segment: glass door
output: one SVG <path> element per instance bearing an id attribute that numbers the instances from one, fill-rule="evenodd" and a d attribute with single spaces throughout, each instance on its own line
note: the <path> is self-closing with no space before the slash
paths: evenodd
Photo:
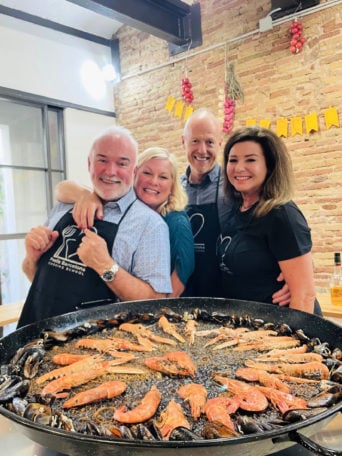
<path id="1" fill-rule="evenodd" d="M 64 138 L 63 131 L 63 110 L 45 105 L 37 105 L 0 98 L 0 303 L 9 303 L 24 299 L 26 295 L 30 284 L 21 270 L 21 265 L 25 254 L 24 243 L 24 237 L 31 227 L 43 224 L 54 202 L 53 189 L 56 183 L 65 178 Z"/>

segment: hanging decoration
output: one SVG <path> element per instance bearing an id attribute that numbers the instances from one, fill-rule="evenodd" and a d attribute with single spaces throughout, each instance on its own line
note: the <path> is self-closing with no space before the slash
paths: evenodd
<path id="1" fill-rule="evenodd" d="M 337 109 L 336 107 L 330 107 L 324 111 L 325 124 L 327 129 L 329 129 L 333 126 L 338 127 L 340 126 L 339 121 Z"/>
<path id="2" fill-rule="evenodd" d="M 276 123 L 275 128 L 276 134 L 280 137 L 289 137 L 289 126 L 290 128 L 290 135 L 293 136 L 307 134 L 311 134 L 319 131 L 319 114 L 316 112 L 311 112 L 303 116 L 294 116 L 287 118 L 279 118 L 275 120 Z M 339 116 L 338 111 L 336 107 L 330 107 L 327 109 L 323 110 L 323 113 L 326 129 L 329 129 L 333 127 L 340 127 Z M 256 118 L 248 118 L 245 122 L 245 126 L 259 126 L 263 128 L 272 128 L 270 119 L 263 118 L 258 121 Z"/>
<path id="3" fill-rule="evenodd" d="M 304 117 L 305 121 L 306 132 L 308 133 L 319 132 L 318 119 L 317 113 L 313 112 L 313 113 L 308 114 Z"/>
<path id="4" fill-rule="evenodd" d="M 188 77 L 184 77 L 182 80 L 182 94 L 183 98 L 186 103 L 191 104 L 194 98 L 192 90 L 192 85 Z"/>
<path id="5" fill-rule="evenodd" d="M 235 106 L 236 100 L 243 99 L 244 94 L 242 89 L 238 81 L 235 76 L 234 69 L 234 63 L 230 62 L 231 63 L 226 64 L 225 87 L 225 97 L 224 101 L 223 106 L 224 117 L 222 130 L 224 133 L 228 133 L 232 131 L 234 122 L 235 112 Z"/>
<path id="6" fill-rule="evenodd" d="M 187 64 L 189 51 L 191 46 L 191 41 L 188 48 L 184 66 L 183 71 L 184 76 L 181 80 L 181 84 L 182 92 L 181 91 L 182 99 L 178 101 L 174 96 L 170 95 L 166 101 L 165 108 L 169 113 L 173 112 L 174 117 L 180 118 L 185 122 L 194 110 L 192 103 L 194 99 L 192 88 L 192 84 L 188 76 L 188 66 Z"/>
<path id="7" fill-rule="evenodd" d="M 303 27 L 302 24 L 295 19 L 292 23 L 290 29 L 290 33 L 292 36 L 290 44 L 290 52 L 294 54 L 301 52 L 303 46 L 306 40 L 302 35 L 303 31 Z"/>

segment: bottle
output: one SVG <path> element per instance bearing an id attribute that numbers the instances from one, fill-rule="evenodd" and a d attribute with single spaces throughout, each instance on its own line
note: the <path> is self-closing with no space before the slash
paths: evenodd
<path id="1" fill-rule="evenodd" d="M 334 252 L 334 270 L 331 279 L 330 283 L 330 287 L 331 301 L 333 305 L 337 305 L 342 306 L 342 277 L 341 258 L 341 254 L 338 252 Z"/>

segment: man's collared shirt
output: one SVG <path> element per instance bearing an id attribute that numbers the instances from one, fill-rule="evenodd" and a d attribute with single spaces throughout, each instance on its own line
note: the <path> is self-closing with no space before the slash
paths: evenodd
<path id="1" fill-rule="evenodd" d="M 104 205 L 104 221 L 118 224 L 128 207 L 134 202 L 133 206 L 129 209 L 119 227 L 113 246 L 112 257 L 126 271 L 150 284 L 157 293 L 172 293 L 170 277 L 170 248 L 168 228 L 163 218 L 156 212 L 137 199 L 135 193 L 133 188 L 119 200 L 109 202 Z M 57 203 L 48 218 L 46 225 L 53 229 L 60 218 L 68 211 L 72 209 L 72 204 Z"/>

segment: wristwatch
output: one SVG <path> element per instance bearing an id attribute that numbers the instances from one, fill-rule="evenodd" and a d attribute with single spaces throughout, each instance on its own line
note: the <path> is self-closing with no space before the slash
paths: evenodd
<path id="1" fill-rule="evenodd" d="M 119 265 L 116 263 L 115 262 L 111 268 L 104 271 L 100 277 L 101 277 L 104 282 L 109 282 L 113 281 L 119 269 Z"/>

